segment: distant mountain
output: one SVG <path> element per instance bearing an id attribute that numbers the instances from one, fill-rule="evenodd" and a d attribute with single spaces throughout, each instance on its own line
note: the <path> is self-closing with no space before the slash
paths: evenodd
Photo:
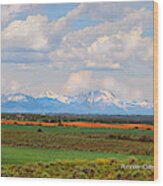
<path id="1" fill-rule="evenodd" d="M 105 90 L 97 90 L 95 91 L 91 91 L 87 93 L 76 96 L 61 96 L 56 94 L 52 92 L 48 92 L 44 95 L 40 95 L 39 97 L 34 97 L 20 93 L 9 94 L 7 95 L 2 95 L 2 112 L 9 113 L 60 113 L 83 114 L 97 114 L 120 115 L 153 115 L 153 106 L 149 101 L 145 100 L 141 102 L 131 101 L 133 102 L 127 102 L 116 97 L 112 92 Z"/>

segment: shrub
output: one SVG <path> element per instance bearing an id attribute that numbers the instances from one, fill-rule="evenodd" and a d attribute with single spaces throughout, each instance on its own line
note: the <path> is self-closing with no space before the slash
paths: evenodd
<path id="1" fill-rule="evenodd" d="M 40 128 L 36 131 L 39 132 L 43 132 L 41 128 Z"/>

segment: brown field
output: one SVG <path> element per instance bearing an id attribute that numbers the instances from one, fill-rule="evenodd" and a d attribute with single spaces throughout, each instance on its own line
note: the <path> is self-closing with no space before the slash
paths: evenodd
<path id="1" fill-rule="evenodd" d="M 65 122 L 64 121 L 63 126 L 74 126 L 78 127 L 93 128 L 110 128 L 127 129 L 133 129 L 135 128 L 143 130 L 148 130 L 146 129 L 153 130 L 154 128 L 154 127 L 150 125 L 146 124 L 112 124 L 100 123 L 84 122 Z M 8 120 L 2 120 L 2 124 L 12 124 L 29 125 L 46 126 L 58 126 L 58 124 L 57 122 L 55 123 L 42 122 L 28 121 L 24 121 Z"/>

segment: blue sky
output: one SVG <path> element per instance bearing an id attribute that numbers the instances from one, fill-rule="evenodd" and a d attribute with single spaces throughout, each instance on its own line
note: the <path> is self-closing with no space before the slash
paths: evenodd
<path id="1" fill-rule="evenodd" d="M 70 3 L 71 4 L 47 4 L 39 5 L 34 11 L 29 14 L 31 15 L 35 15 L 39 14 L 48 16 L 49 20 L 52 21 L 56 20 L 61 17 L 64 16 L 70 11 L 78 6 L 78 4 L 74 4 Z M 21 13 L 17 15 L 15 19 L 26 19 L 27 15 L 28 17 L 28 12 L 21 12 Z"/>
<path id="2" fill-rule="evenodd" d="M 125 2 L 121 3 L 79 3 L 55 4 L 3 5 L 2 10 L 2 93 L 21 92 L 37 96 L 40 94 L 46 94 L 46 91 L 53 91 L 53 93 L 70 95 L 78 94 L 86 91 L 98 89 L 106 89 L 111 91 L 123 99 L 130 100 L 142 100 L 147 99 L 152 102 L 153 98 L 153 2 Z"/>

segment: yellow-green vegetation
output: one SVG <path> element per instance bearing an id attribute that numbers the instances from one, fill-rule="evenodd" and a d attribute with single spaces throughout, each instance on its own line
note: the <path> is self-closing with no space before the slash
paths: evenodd
<path id="1" fill-rule="evenodd" d="M 128 158 L 132 157 L 132 155 L 116 153 L 98 152 L 94 152 L 86 151 L 88 152 L 83 151 L 71 150 L 60 150 L 46 149 L 38 148 L 18 147 L 11 147 L 3 146 L 2 149 L 2 164 L 18 164 L 40 162 L 46 162 L 62 160 L 78 160 L 80 156 L 80 160 L 95 160 L 100 158 L 104 159 L 104 158 L 108 159 L 109 158 L 114 158 L 122 160 L 128 159 Z M 135 157 L 139 160 L 153 160 L 153 158 L 152 156 L 140 155 L 135 155 Z"/>
<path id="2" fill-rule="evenodd" d="M 153 172 L 152 161 L 146 161 L 146 162 L 133 158 L 131 158 L 127 160 L 107 159 L 98 159 L 93 161 L 75 160 L 68 161 L 68 160 L 45 163 L 40 162 L 33 164 L 27 163 L 29 164 L 11 165 L 2 165 L 2 176 L 9 177 L 13 176 L 16 177 L 34 177 L 43 178 L 41 177 L 48 178 L 58 178 L 81 179 L 115 179 L 122 180 L 126 179 L 131 180 L 153 180 Z M 126 165 L 130 166 L 129 168 L 125 168 L 122 166 Z M 140 168 L 135 169 L 130 167 L 134 167 L 135 165 Z"/>

